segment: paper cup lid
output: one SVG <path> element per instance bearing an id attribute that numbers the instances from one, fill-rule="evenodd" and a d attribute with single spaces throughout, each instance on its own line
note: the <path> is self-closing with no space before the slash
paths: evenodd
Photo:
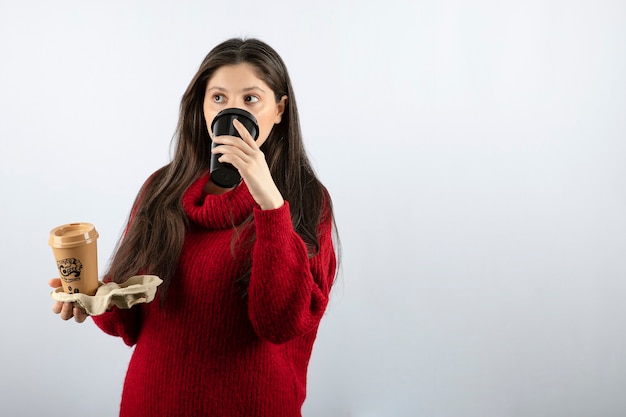
<path id="1" fill-rule="evenodd" d="M 59 226 L 51 230 L 48 243 L 51 247 L 64 248 L 73 247 L 89 243 L 96 240 L 99 236 L 93 224 L 82 222 L 77 223 L 72 223 Z"/>

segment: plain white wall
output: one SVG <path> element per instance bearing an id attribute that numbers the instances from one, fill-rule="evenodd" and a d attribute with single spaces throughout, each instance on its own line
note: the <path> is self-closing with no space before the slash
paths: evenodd
<path id="1" fill-rule="evenodd" d="M 305 416 L 552 417 L 623 416 L 626 412 L 626 303 L 626 167 L 626 53 L 626 5 L 619 1 L 366 1 L 55 1 L 2 0 L 0 7 L 0 128 L 1 256 L 5 289 L 1 304 L 0 416 L 115 415 L 130 350 L 92 325 L 63 322 L 51 313 L 47 279 L 56 273 L 46 233 L 58 223 L 89 220 L 98 227 L 101 270 L 107 262 L 139 186 L 150 173 L 168 161 L 180 97 L 205 54 L 219 42 L 233 36 L 257 36 L 274 46 L 288 63 L 300 110 L 307 147 L 318 171 L 332 193 L 343 245 L 343 268 L 327 314 L 322 323 L 310 368 Z"/>

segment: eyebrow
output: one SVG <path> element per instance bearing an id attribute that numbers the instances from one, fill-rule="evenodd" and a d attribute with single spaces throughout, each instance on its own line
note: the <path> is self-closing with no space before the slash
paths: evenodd
<path id="1" fill-rule="evenodd" d="M 260 92 L 267 93 L 263 89 L 257 86 L 251 86 L 243 89 L 242 92 L 247 92 L 257 90 L 262 91 Z M 229 91 L 225 88 L 220 86 L 214 86 L 212 87 L 207 89 L 207 91 L 216 90 L 223 92 L 227 92 Z"/>

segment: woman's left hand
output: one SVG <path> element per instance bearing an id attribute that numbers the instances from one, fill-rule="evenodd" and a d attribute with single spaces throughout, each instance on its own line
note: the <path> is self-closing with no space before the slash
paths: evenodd
<path id="1" fill-rule="evenodd" d="M 88 315 L 80 308 L 74 306 L 74 303 L 68 302 L 62 302 L 56 301 L 53 305 L 52 310 L 55 314 L 59 314 L 62 320 L 66 321 L 72 318 L 74 318 L 76 322 L 83 323 L 86 319 Z M 62 285 L 60 278 L 54 278 L 49 280 L 49 284 L 52 288 L 56 289 Z"/>
<path id="2" fill-rule="evenodd" d="M 219 158 L 219 162 L 232 164 L 239 172 L 246 184 L 252 196 L 262 210 L 267 210 L 279 208 L 284 204 L 284 199 L 277 187 L 272 177 L 264 155 L 255 141 L 241 122 L 235 119 L 233 123 L 241 138 L 226 135 L 214 137 L 213 140 L 217 146 L 211 152 L 223 155 Z"/>

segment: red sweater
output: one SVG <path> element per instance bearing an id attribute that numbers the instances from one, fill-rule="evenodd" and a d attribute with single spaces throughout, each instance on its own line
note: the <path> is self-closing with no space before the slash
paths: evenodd
<path id="1" fill-rule="evenodd" d="M 327 218 L 319 227 L 319 253 L 310 259 L 305 244 L 293 228 L 287 201 L 280 209 L 263 211 L 258 208 L 244 183 L 232 191 L 219 196 L 203 194 L 202 188 L 208 179 L 207 174 L 197 180 L 184 195 L 183 206 L 190 222 L 175 278 L 170 285 L 165 305 L 161 305 L 158 298 L 152 303 L 136 306 L 128 310 L 115 309 L 92 319 L 104 332 L 122 338 L 127 345 L 135 346 L 125 380 L 119 416 L 137 417 L 146 416 L 299 417 L 305 397 L 307 368 L 318 326 L 326 307 L 336 265 L 331 236 L 331 221 Z M 257 239 L 248 255 L 253 260 L 247 299 L 242 296 L 234 281 L 241 273 L 241 263 L 234 260 L 231 249 L 233 234 L 232 222 L 239 224 L 253 211 Z"/>

